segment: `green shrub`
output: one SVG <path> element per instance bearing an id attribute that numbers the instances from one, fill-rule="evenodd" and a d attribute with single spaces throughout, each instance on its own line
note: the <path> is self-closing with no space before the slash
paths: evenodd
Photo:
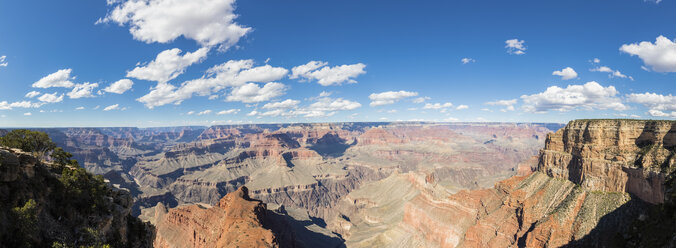
<path id="1" fill-rule="evenodd" d="M 26 152 L 30 152 L 41 159 L 45 154 L 53 150 L 56 146 L 54 142 L 53 143 L 46 133 L 37 131 L 32 131 L 25 129 L 16 129 L 8 133 L 4 136 L 0 138 L 0 145 L 20 149 Z"/>

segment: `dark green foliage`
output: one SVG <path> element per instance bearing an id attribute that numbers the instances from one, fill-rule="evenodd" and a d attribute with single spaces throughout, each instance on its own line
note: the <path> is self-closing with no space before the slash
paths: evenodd
<path id="1" fill-rule="evenodd" d="M 84 168 L 79 167 L 75 168 L 63 168 L 61 176 L 59 179 L 65 190 L 63 200 L 75 206 L 76 208 L 87 212 L 92 211 L 109 211 L 105 207 L 105 197 L 109 191 L 109 190 L 102 176 L 89 174 Z"/>
<path id="2" fill-rule="evenodd" d="M 53 160 L 54 164 L 61 168 L 65 167 L 67 165 L 74 165 L 76 168 L 78 164 L 76 160 L 70 159 L 74 156 L 70 153 L 66 152 L 60 147 L 56 147 L 50 156 Z"/>
<path id="3" fill-rule="evenodd" d="M 47 153 L 53 150 L 56 146 L 54 142 L 53 143 L 46 133 L 37 131 L 32 131 L 25 129 L 17 129 L 7 133 L 4 137 L 0 137 L 0 145 L 13 148 L 17 148 L 22 150 L 26 152 L 30 152 L 34 154 L 39 157 L 43 157 Z"/>
<path id="4" fill-rule="evenodd" d="M 22 247 L 31 247 L 31 240 L 35 240 L 35 236 L 37 235 L 37 224 L 38 218 L 37 216 L 38 212 L 37 203 L 33 199 L 29 199 L 24 205 L 20 207 L 18 206 L 11 209 L 10 220 L 14 223 L 13 230 L 11 230 L 12 235 L 14 238 L 9 246 Z"/>

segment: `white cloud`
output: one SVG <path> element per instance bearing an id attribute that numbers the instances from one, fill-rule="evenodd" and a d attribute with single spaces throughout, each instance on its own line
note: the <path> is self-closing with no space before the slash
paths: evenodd
<path id="1" fill-rule="evenodd" d="M 57 71 L 42 78 L 36 82 L 32 84 L 32 88 L 40 88 L 61 87 L 70 88 L 74 86 L 74 83 L 70 80 L 74 80 L 76 78 L 69 76 L 73 69 L 62 69 Z"/>
<path id="2" fill-rule="evenodd" d="M 305 107 L 279 108 L 272 108 L 272 110 L 265 112 L 261 112 L 254 110 L 246 115 L 251 116 L 268 117 L 279 116 L 291 117 L 300 116 L 308 118 L 326 117 L 335 115 L 339 111 L 353 110 L 362 106 L 360 103 L 339 98 L 320 97 L 313 103 Z"/>
<path id="3" fill-rule="evenodd" d="M 79 107 L 75 108 L 75 110 L 83 110 L 86 108 L 82 106 Z"/>
<path id="4" fill-rule="evenodd" d="M 191 111 L 187 112 L 187 115 L 192 115 L 196 112 L 194 111 Z"/>
<path id="5" fill-rule="evenodd" d="M 33 114 L 31 112 L 27 112 L 22 115 L 26 116 L 30 116 Z"/>
<path id="6" fill-rule="evenodd" d="M 543 113 L 552 110 L 564 112 L 580 108 L 588 110 L 601 109 L 612 109 L 620 111 L 628 109 L 616 95 L 619 93 L 614 86 L 604 87 L 593 81 L 582 85 L 569 85 L 565 88 L 561 88 L 557 86 L 548 87 L 544 92 L 531 95 L 524 95 L 520 97 L 524 102 L 523 109 L 527 112 Z"/>
<path id="7" fill-rule="evenodd" d="M 570 67 L 567 67 L 559 71 L 554 71 L 552 74 L 552 75 L 561 76 L 563 80 L 567 80 L 577 78 L 578 74 L 577 73 L 574 69 Z"/>
<path id="8" fill-rule="evenodd" d="M 432 99 L 429 97 L 417 97 L 419 98 L 415 98 L 413 101 L 413 103 L 422 103 L 426 101 Z"/>
<path id="9" fill-rule="evenodd" d="M 273 67 L 268 65 L 253 67 L 253 60 L 232 60 L 225 63 L 214 66 L 207 70 L 206 74 L 201 78 L 196 79 L 184 82 L 179 88 L 170 84 L 161 82 L 151 89 L 151 92 L 137 99 L 140 102 L 144 103 L 148 108 L 152 108 L 172 103 L 179 104 L 183 101 L 190 98 L 195 94 L 202 96 L 207 96 L 219 92 L 227 87 L 233 87 L 242 86 L 250 82 L 266 83 L 281 79 L 288 73 L 287 69 L 279 67 Z"/>
<path id="10" fill-rule="evenodd" d="M 6 67 L 8 66 L 8 62 L 6 62 L 6 56 L 4 55 L 2 56 L 0 56 L 0 67 Z"/>
<path id="11" fill-rule="evenodd" d="M 267 101 L 271 100 L 284 94 L 286 90 L 286 86 L 283 84 L 275 82 L 266 83 L 262 88 L 255 83 L 249 83 L 233 89 L 230 94 L 226 97 L 226 101 L 240 101 L 246 103 L 260 102 Z"/>
<path id="12" fill-rule="evenodd" d="M 436 103 L 432 104 L 428 103 L 422 108 L 424 109 L 440 109 L 449 108 L 453 107 L 453 104 L 449 102 L 445 103 Z"/>
<path id="13" fill-rule="evenodd" d="M 658 4 L 663 0 L 644 0 L 644 2 L 651 2 L 657 4 Z"/>
<path id="14" fill-rule="evenodd" d="M 102 90 L 106 92 L 118 94 L 122 94 L 133 87 L 133 81 L 128 79 L 122 79 L 115 82 Z"/>
<path id="15" fill-rule="evenodd" d="M 625 44 L 620 47 L 620 51 L 627 53 L 633 56 L 635 55 L 642 59 L 646 66 L 650 66 L 653 71 L 660 72 L 676 72 L 676 42 L 673 41 L 663 36 L 656 37 L 656 42 L 652 43 L 648 41 L 644 41 L 639 43 Z"/>
<path id="16" fill-rule="evenodd" d="M 14 108 L 38 108 L 45 104 L 43 103 L 34 103 L 30 101 L 25 101 L 9 103 L 7 101 L 3 101 L 1 102 L 0 103 L 0 110 L 10 110 Z"/>
<path id="17" fill-rule="evenodd" d="M 525 54 L 525 51 L 528 49 L 524 46 L 525 40 L 511 39 L 505 41 L 506 45 L 505 48 L 507 48 L 507 52 L 510 54 L 514 54 L 519 55 Z"/>
<path id="18" fill-rule="evenodd" d="M 325 117 L 334 115 L 336 111 L 342 111 L 353 110 L 361 107 L 361 103 L 340 98 L 335 99 L 327 97 L 323 98 L 319 98 L 317 102 L 313 103 L 307 108 L 298 110 L 296 113 L 302 115 L 306 117 Z"/>
<path id="19" fill-rule="evenodd" d="M 57 103 L 62 101 L 64 97 L 63 93 L 59 96 L 57 96 L 58 94 L 59 93 L 55 92 L 51 94 L 46 94 L 46 93 L 39 97 L 38 98 L 41 102 L 52 103 Z"/>
<path id="20" fill-rule="evenodd" d="M 250 32 L 251 28 L 241 26 L 234 21 L 238 16 L 234 14 L 235 0 L 193 0 L 187 1 L 165 0 L 131 0 L 121 1 L 109 1 L 109 5 L 115 5 L 114 9 L 103 19 L 99 19 L 97 23 L 113 22 L 122 25 L 128 25 L 130 32 L 135 39 L 148 43 L 156 42 L 163 43 L 168 43 L 181 36 L 194 40 L 203 46 L 211 46 L 220 45 L 222 50 L 229 48 L 238 42 L 240 38 Z"/>
<path id="21" fill-rule="evenodd" d="M 477 61 L 471 58 L 462 58 L 461 61 L 464 64 L 473 63 Z"/>
<path id="22" fill-rule="evenodd" d="M 267 109 L 287 109 L 294 108 L 301 102 L 297 100 L 288 99 L 286 100 L 281 102 L 277 102 L 269 103 L 265 104 L 262 108 Z"/>
<path id="23" fill-rule="evenodd" d="M 645 107 L 649 108 L 648 114 L 655 117 L 667 117 L 676 118 L 676 96 L 668 95 L 664 95 L 653 93 L 647 92 L 638 94 L 634 93 L 626 95 L 627 101 L 644 105 Z"/>
<path id="24" fill-rule="evenodd" d="M 456 110 L 460 110 L 467 109 L 470 107 L 467 105 L 460 105 L 456 107 Z"/>
<path id="25" fill-rule="evenodd" d="M 167 82 L 175 78 L 184 73 L 185 69 L 189 66 L 195 63 L 198 63 L 205 59 L 209 50 L 208 48 L 201 48 L 192 53 L 188 52 L 181 56 L 180 54 L 182 51 L 177 48 L 161 51 L 153 61 L 143 66 L 138 66 L 128 72 L 126 76 L 129 77 L 144 80 L 160 82 Z"/>
<path id="26" fill-rule="evenodd" d="M 72 91 L 66 94 L 72 99 L 85 98 L 87 98 L 95 97 L 92 93 L 94 89 L 94 88 L 98 87 L 98 83 L 85 83 L 83 84 L 76 84 Z"/>
<path id="27" fill-rule="evenodd" d="M 510 111 L 514 111 L 515 109 L 514 105 L 517 103 L 517 99 L 511 99 L 509 100 L 499 100 L 490 102 L 486 102 L 487 105 L 498 106 L 502 106 L 506 107 L 502 109 L 499 111 L 505 112 Z M 486 111 L 488 110 L 483 110 Z"/>
<path id="28" fill-rule="evenodd" d="M 36 91 L 32 91 L 28 93 L 24 96 L 27 98 L 32 98 L 41 94 L 40 92 Z"/>
<path id="29" fill-rule="evenodd" d="M 419 94 L 416 92 L 412 92 L 406 91 L 400 90 L 402 91 L 390 91 L 379 93 L 373 93 L 368 96 L 371 101 L 370 106 L 379 106 L 393 104 L 404 98 L 417 96 Z"/>
<path id="30" fill-rule="evenodd" d="M 596 58 L 595 58 L 590 61 L 590 62 L 594 64 L 596 64 L 600 63 L 600 59 Z"/>
<path id="31" fill-rule="evenodd" d="M 111 105 L 104 108 L 103 111 L 108 111 L 115 110 L 119 109 L 119 104 L 113 104 L 115 105 Z"/>
<path id="32" fill-rule="evenodd" d="M 335 66 L 333 67 L 327 66 L 328 62 L 316 61 L 311 61 L 306 64 L 294 67 L 290 76 L 291 79 L 302 78 L 309 80 L 317 80 L 317 83 L 323 86 L 338 85 L 346 82 L 349 83 L 358 83 L 353 78 L 366 73 L 363 69 L 367 66 L 361 63 L 346 65 Z"/>
<path id="33" fill-rule="evenodd" d="M 224 110 L 217 113 L 217 115 L 223 115 L 232 114 L 236 114 L 241 111 L 239 110 L 241 109 L 231 109 L 227 110 Z"/>
<path id="34" fill-rule="evenodd" d="M 211 114 L 212 112 L 212 110 L 203 110 L 205 111 L 200 111 L 202 112 L 197 113 L 198 116 Z"/>
<path id="35" fill-rule="evenodd" d="M 609 73 L 609 77 L 627 78 L 633 81 L 634 80 L 633 77 L 622 74 L 619 70 L 614 70 L 606 66 L 600 66 L 589 70 L 593 72 L 602 72 Z"/>

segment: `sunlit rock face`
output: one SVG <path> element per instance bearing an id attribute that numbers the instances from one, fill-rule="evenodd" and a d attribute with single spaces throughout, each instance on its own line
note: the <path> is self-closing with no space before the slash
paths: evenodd
<path id="1" fill-rule="evenodd" d="M 663 187 L 665 176 L 673 165 L 675 160 L 673 153 L 676 146 L 676 128 L 671 121 L 598 120 L 594 121 L 581 121 L 572 121 L 564 128 L 553 134 L 549 135 L 544 149 L 541 153 L 541 158 L 538 169 L 553 177 L 567 179 L 589 190 L 616 192 L 625 192 L 633 194 L 645 201 L 653 203 L 663 203 L 665 190 Z"/>

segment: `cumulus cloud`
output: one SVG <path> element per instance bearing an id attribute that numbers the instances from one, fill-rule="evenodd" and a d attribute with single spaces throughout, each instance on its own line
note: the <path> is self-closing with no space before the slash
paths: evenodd
<path id="1" fill-rule="evenodd" d="M 288 99 L 281 102 L 277 102 L 269 103 L 265 104 L 262 108 L 267 109 L 289 109 L 294 108 L 301 102 L 297 100 Z"/>
<path id="2" fill-rule="evenodd" d="M 464 64 L 472 63 L 476 62 L 476 60 L 471 58 L 462 58 L 461 61 Z"/>
<path id="3" fill-rule="evenodd" d="M 422 103 L 426 101 L 432 99 L 429 97 L 417 97 L 419 98 L 415 98 L 413 101 L 413 103 Z"/>
<path id="4" fill-rule="evenodd" d="M 149 43 L 168 43 L 181 36 L 194 40 L 203 46 L 214 46 L 218 45 L 224 50 L 234 45 L 252 29 L 235 23 L 237 16 L 234 12 L 235 8 L 235 0 L 195 0 L 187 1 L 165 0 L 121 0 L 119 1 L 109 1 L 108 4 L 114 6 L 113 10 L 107 14 L 105 18 L 99 19 L 96 23 L 116 23 L 122 26 L 127 25 L 134 39 Z"/>
<path id="5" fill-rule="evenodd" d="M 655 93 L 646 92 L 638 94 L 634 93 L 626 95 L 627 101 L 644 105 L 645 107 L 649 108 L 648 114 L 655 117 L 665 117 L 676 118 L 676 96 L 668 95 L 663 95 Z"/>
<path id="6" fill-rule="evenodd" d="M 499 111 L 505 112 L 510 111 L 514 111 L 515 109 L 514 105 L 517 103 L 517 99 L 511 99 L 509 100 L 499 100 L 490 102 L 486 102 L 487 105 L 498 106 L 502 106 L 506 107 L 502 109 Z"/>
<path id="7" fill-rule="evenodd" d="M 16 102 L 10 103 L 6 101 L 2 101 L 1 103 L 0 101 L 0 110 L 10 110 L 14 108 L 38 108 L 45 104 L 43 103 L 34 103 L 30 101 L 26 101 Z"/>
<path id="8" fill-rule="evenodd" d="M 453 104 L 449 102 L 445 103 L 433 103 L 435 104 L 428 103 L 422 108 L 424 109 L 442 109 L 449 108 L 453 107 Z"/>
<path id="9" fill-rule="evenodd" d="M 659 36 L 654 43 L 648 41 L 644 41 L 639 43 L 625 44 L 620 47 L 620 51 L 627 53 L 633 56 L 637 56 L 642 59 L 645 65 L 650 67 L 653 71 L 660 72 L 676 72 L 676 42 L 673 41 L 663 36 Z"/>
<path id="10" fill-rule="evenodd" d="M 122 79 L 115 82 L 107 87 L 102 90 L 110 93 L 121 94 L 131 89 L 133 85 L 133 81 L 128 79 Z"/>
<path id="11" fill-rule="evenodd" d="M 75 110 L 83 110 L 86 108 L 82 106 L 79 107 L 75 108 Z"/>
<path id="12" fill-rule="evenodd" d="M 361 63 L 329 67 L 327 62 L 317 61 L 311 61 L 306 64 L 298 66 L 292 68 L 292 73 L 290 76 L 291 79 L 303 78 L 309 80 L 317 80 L 317 83 L 323 86 L 340 85 L 343 83 L 358 83 L 353 79 L 358 76 L 367 72 L 363 69 L 367 66 Z"/>
<path id="13" fill-rule="evenodd" d="M 8 62 L 6 62 L 6 56 L 4 55 L 2 56 L 0 56 L 0 67 L 6 67 L 8 66 Z"/>
<path id="14" fill-rule="evenodd" d="M 250 103 L 268 101 L 280 96 L 284 94 L 286 90 L 286 86 L 283 84 L 275 82 L 269 82 L 271 83 L 266 83 L 263 87 L 259 87 L 257 83 L 249 83 L 233 89 L 230 94 L 226 97 L 226 101 L 240 101 L 246 103 Z"/>
<path id="15" fill-rule="evenodd" d="M 190 98 L 195 94 L 202 96 L 208 96 L 219 92 L 228 87 L 238 87 L 243 86 L 247 83 L 266 83 L 281 79 L 288 73 L 287 69 L 279 67 L 273 67 L 268 65 L 253 67 L 253 60 L 232 60 L 225 63 L 211 67 L 203 77 L 185 82 L 179 88 L 168 83 L 159 82 L 149 93 L 137 99 L 140 102 L 144 103 L 146 107 L 151 108 L 172 103 L 179 104 L 183 101 Z M 246 87 L 253 88 L 251 85 Z"/>
<path id="16" fill-rule="evenodd" d="M 194 111 L 190 111 L 185 114 L 189 115 L 192 115 L 196 112 Z"/>
<path id="17" fill-rule="evenodd" d="M 129 77 L 144 80 L 160 82 L 167 82 L 175 78 L 184 73 L 185 69 L 192 64 L 200 62 L 205 59 L 209 50 L 208 48 L 201 48 L 192 53 L 188 52 L 183 55 L 179 55 L 182 51 L 177 48 L 161 51 L 153 61 L 143 66 L 139 66 L 128 72 L 126 76 Z"/>
<path id="18" fill-rule="evenodd" d="M 294 117 L 300 116 L 308 118 L 313 118 L 333 116 L 338 112 L 352 110 L 361 107 L 361 104 L 357 102 L 340 98 L 330 98 L 326 92 L 322 92 L 319 97 L 313 98 L 316 101 L 307 106 L 301 107 L 298 106 L 298 102 L 294 100 L 286 100 L 282 102 L 267 104 L 262 107 L 265 109 L 272 109 L 263 113 L 255 110 L 247 114 L 248 116 L 271 117 L 275 116 Z"/>
<path id="19" fill-rule="evenodd" d="M 198 116 L 211 114 L 212 112 L 212 110 L 203 110 L 205 111 L 200 111 L 202 112 L 197 113 Z"/>
<path id="20" fill-rule="evenodd" d="M 509 54 L 522 55 L 526 53 L 524 52 L 528 49 L 524 46 L 525 40 L 511 39 L 510 40 L 506 40 L 505 43 L 506 44 L 505 49 L 506 47 Z"/>
<path id="21" fill-rule="evenodd" d="M 72 69 L 62 69 L 57 71 L 42 78 L 36 82 L 32 84 L 32 88 L 40 88 L 61 87 L 70 88 L 74 86 L 74 83 L 70 80 L 74 80 L 76 78 L 70 76 Z"/>
<path id="22" fill-rule="evenodd" d="M 460 105 L 456 107 L 456 110 L 460 110 L 467 109 L 470 107 L 467 105 Z"/>
<path id="23" fill-rule="evenodd" d="M 92 93 L 94 89 L 94 88 L 98 87 L 98 83 L 86 83 L 82 84 L 79 84 L 75 85 L 75 86 L 71 92 L 67 93 L 68 97 L 72 99 L 84 98 L 88 98 L 95 97 Z"/>
<path id="24" fill-rule="evenodd" d="M 51 94 L 44 94 L 37 99 L 41 101 L 41 102 L 50 103 L 57 103 L 62 101 L 64 97 L 62 93 L 60 96 L 56 96 L 59 94 L 55 92 Z"/>
<path id="25" fill-rule="evenodd" d="M 568 80 L 572 79 L 577 78 L 578 74 L 577 73 L 574 69 L 570 67 L 567 67 L 559 71 L 554 71 L 552 74 L 552 75 L 561 76 L 563 80 Z"/>
<path id="26" fill-rule="evenodd" d="M 593 81 L 582 85 L 569 85 L 565 88 L 554 86 L 548 87 L 544 92 L 531 95 L 524 95 L 520 97 L 524 101 L 523 109 L 527 112 L 543 113 L 552 110 L 564 112 L 580 108 L 588 110 L 601 109 L 612 109 L 620 111 L 628 109 L 616 95 L 619 93 L 614 86 L 604 87 Z"/>
<path id="27" fill-rule="evenodd" d="M 115 110 L 119 109 L 119 104 L 113 104 L 115 105 L 111 105 L 104 108 L 103 111 L 108 111 Z"/>
<path id="28" fill-rule="evenodd" d="M 217 115 L 223 115 L 232 114 L 236 114 L 241 111 L 239 110 L 241 109 L 227 109 L 229 110 L 224 110 L 217 113 Z"/>
<path id="29" fill-rule="evenodd" d="M 31 112 L 27 112 L 22 115 L 26 116 L 30 116 L 33 114 Z"/>
<path id="30" fill-rule="evenodd" d="M 36 91 L 30 91 L 32 92 L 28 92 L 25 96 L 27 98 L 32 98 L 41 94 L 40 92 Z"/>
<path id="31" fill-rule="evenodd" d="M 412 92 L 406 91 L 400 90 L 402 91 L 390 91 L 379 93 L 373 93 L 368 96 L 371 101 L 370 106 L 379 106 L 393 104 L 404 98 L 417 96 L 419 94 L 416 92 Z"/>
<path id="32" fill-rule="evenodd" d="M 609 73 L 609 77 L 626 78 L 627 78 L 633 81 L 634 80 L 633 77 L 622 74 L 619 70 L 614 70 L 606 66 L 600 66 L 589 70 L 593 72 L 602 72 Z"/>

